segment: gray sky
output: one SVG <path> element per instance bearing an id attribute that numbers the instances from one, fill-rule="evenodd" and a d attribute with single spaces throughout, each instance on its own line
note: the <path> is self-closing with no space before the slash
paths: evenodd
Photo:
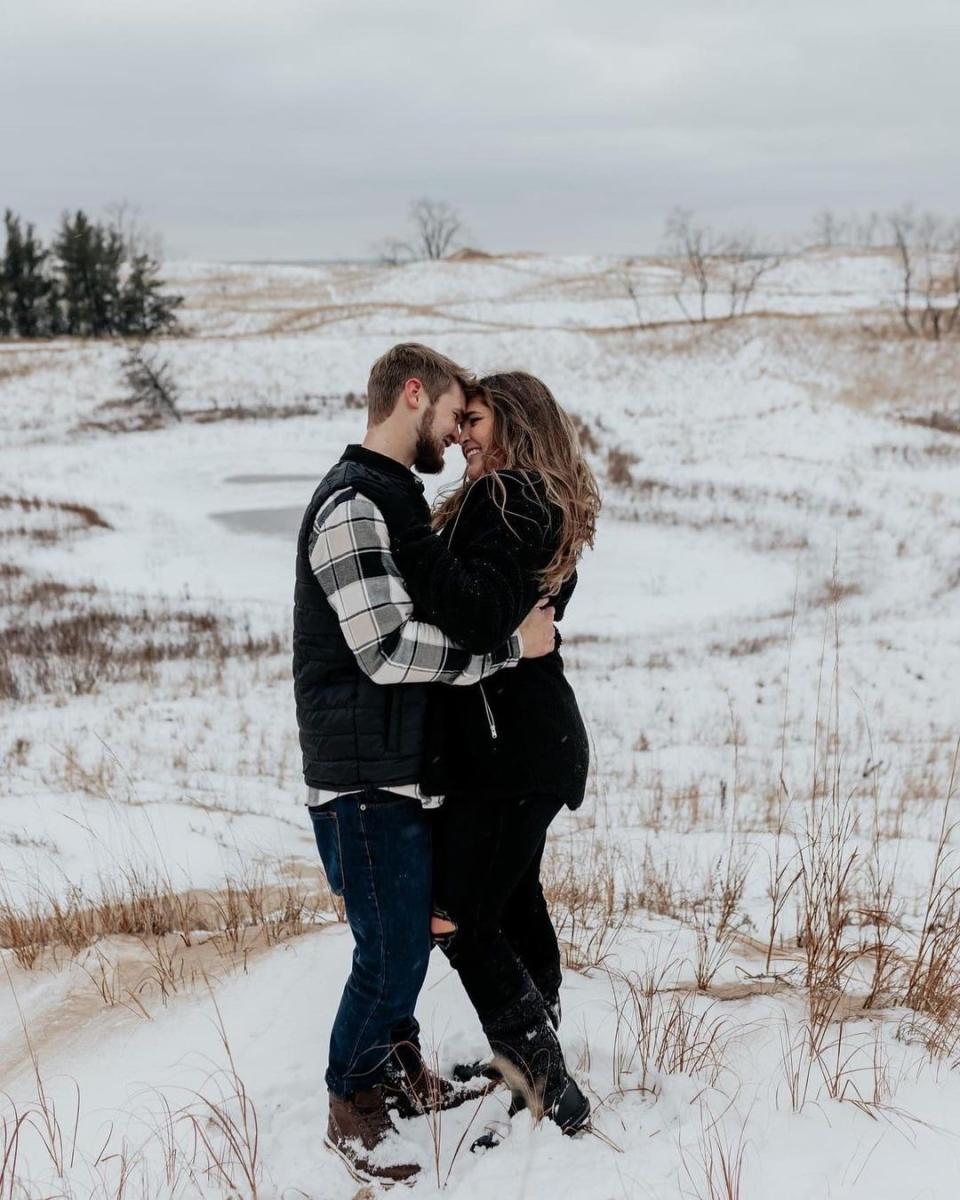
<path id="1" fill-rule="evenodd" d="M 960 3 L 950 0 L 491 0 L 471 5 L 448 0 L 0 0 L 0 201 L 48 231 L 66 206 L 96 210 L 125 197 L 164 238 L 169 255 L 220 258 L 363 257 L 378 237 L 403 233 L 408 205 L 420 194 L 448 200 L 462 212 L 474 244 L 492 250 L 637 251 L 657 249 L 668 210 L 681 203 L 718 228 L 752 227 L 773 234 L 803 231 L 817 209 L 886 210 L 906 202 L 960 216 Z"/>

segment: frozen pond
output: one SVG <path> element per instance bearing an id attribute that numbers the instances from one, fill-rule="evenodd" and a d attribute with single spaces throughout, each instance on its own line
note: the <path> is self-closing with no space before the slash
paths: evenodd
<path id="1" fill-rule="evenodd" d="M 262 534 L 273 534 L 293 538 L 297 536 L 305 505 L 293 507 L 259 508 L 227 511 L 211 513 L 210 516 L 232 532 Z"/>
<path id="2" fill-rule="evenodd" d="M 264 507 L 214 512 L 209 515 L 232 532 L 277 535 L 287 538 L 295 538 L 298 533 L 308 494 L 303 503 L 296 506 Z M 317 476 L 302 474 L 240 474 L 224 478 L 224 484 L 243 485 L 252 485 L 298 483 L 316 485 Z"/>

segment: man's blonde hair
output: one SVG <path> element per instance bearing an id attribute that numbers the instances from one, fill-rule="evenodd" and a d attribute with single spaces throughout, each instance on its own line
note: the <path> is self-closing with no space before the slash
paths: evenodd
<path id="1" fill-rule="evenodd" d="M 371 370 L 367 388 L 368 424 L 375 427 L 391 415 L 404 386 L 409 379 L 416 378 L 422 383 L 432 403 L 457 382 L 465 391 L 474 385 L 475 377 L 450 359 L 429 347 L 416 343 L 402 343 L 394 346 L 375 361 Z"/>

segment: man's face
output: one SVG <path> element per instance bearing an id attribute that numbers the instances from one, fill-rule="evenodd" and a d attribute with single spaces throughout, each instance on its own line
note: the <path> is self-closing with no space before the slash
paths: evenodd
<path id="1" fill-rule="evenodd" d="M 465 407 L 465 397 L 460 384 L 455 382 L 448 390 L 442 393 L 432 405 L 427 399 L 418 427 L 414 466 L 421 474 L 438 474 L 443 468 L 445 450 L 458 440 L 460 425 Z"/>

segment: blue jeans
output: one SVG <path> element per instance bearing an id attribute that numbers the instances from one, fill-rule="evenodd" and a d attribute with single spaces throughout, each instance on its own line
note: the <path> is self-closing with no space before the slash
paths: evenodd
<path id="1" fill-rule="evenodd" d="M 344 900 L 347 919 L 355 940 L 351 972 L 345 985 L 331 1035 L 326 1084 L 341 1099 L 379 1082 L 392 1046 L 419 1042 L 419 1027 L 414 1016 L 415 1005 L 426 974 L 430 950 L 430 918 L 432 903 L 431 824 L 419 801 L 371 788 L 309 809 L 318 848 L 331 889 Z"/>

